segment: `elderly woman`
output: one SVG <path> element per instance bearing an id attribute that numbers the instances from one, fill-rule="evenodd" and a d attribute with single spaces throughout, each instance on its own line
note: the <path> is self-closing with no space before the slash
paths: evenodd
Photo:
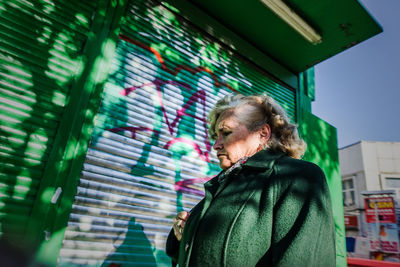
<path id="1" fill-rule="evenodd" d="M 214 146 L 223 171 L 205 184 L 205 197 L 189 212 L 182 211 L 175 217 L 173 227 L 167 241 L 167 253 L 172 259 L 173 264 L 181 266 L 227 266 L 231 267 L 256 266 L 335 266 L 335 240 L 330 197 L 324 174 L 318 166 L 299 159 L 305 151 L 305 143 L 299 138 L 296 126 L 290 123 L 283 109 L 268 96 L 256 96 L 230 95 L 219 101 L 209 115 L 210 127 L 210 135 L 215 141 Z"/>

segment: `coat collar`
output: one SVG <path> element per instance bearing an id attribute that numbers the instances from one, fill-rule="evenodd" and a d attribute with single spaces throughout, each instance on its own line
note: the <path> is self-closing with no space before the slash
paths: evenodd
<path id="1" fill-rule="evenodd" d="M 232 173 L 236 173 L 243 169 L 244 168 L 248 167 L 253 168 L 268 169 L 272 168 L 275 161 L 277 159 L 286 155 L 282 152 L 278 152 L 272 151 L 269 149 L 265 150 L 262 150 L 258 152 L 252 156 L 248 158 L 246 162 L 245 162 L 240 166 L 234 170 L 233 169 Z M 224 172 L 222 171 L 216 176 L 212 179 L 208 181 L 204 184 L 204 187 L 209 190 L 213 191 L 215 191 L 211 188 L 219 186 L 218 180 L 218 177 Z"/>
<path id="2" fill-rule="evenodd" d="M 272 151 L 269 149 L 265 149 L 267 150 L 262 150 L 258 152 L 248 159 L 242 166 L 243 168 L 245 167 L 260 168 L 272 168 L 271 164 L 277 159 L 286 155 L 282 152 L 278 152 Z"/>

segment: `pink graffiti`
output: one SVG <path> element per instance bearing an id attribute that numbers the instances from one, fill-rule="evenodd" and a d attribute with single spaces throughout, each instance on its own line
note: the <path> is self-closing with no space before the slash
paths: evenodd
<path id="1" fill-rule="evenodd" d="M 131 92 L 133 92 L 137 89 L 152 85 L 156 85 L 158 87 L 157 85 L 164 85 L 169 84 L 178 86 L 183 87 L 189 90 L 191 90 L 191 86 L 189 84 L 182 82 L 177 81 L 163 80 L 158 78 L 153 82 L 146 83 L 138 86 L 134 86 L 126 88 L 120 91 L 119 93 L 124 96 L 128 96 Z"/>
<path id="2" fill-rule="evenodd" d="M 205 135 L 204 142 L 207 151 L 203 152 L 201 151 L 199 146 L 193 142 L 196 150 L 200 150 L 199 155 L 205 155 L 204 160 L 209 161 L 208 155 L 211 150 L 211 144 L 207 137 L 208 134 L 206 118 L 205 117 L 200 117 L 187 113 L 186 110 L 190 108 L 194 103 L 198 103 L 202 105 L 203 113 L 204 115 L 206 112 L 206 104 L 206 93 L 204 90 L 200 90 L 191 95 L 189 99 L 183 106 L 183 107 L 176 111 L 176 116 L 172 122 L 169 121 L 165 107 L 163 102 L 162 91 L 162 86 L 167 84 L 171 84 L 183 87 L 191 91 L 191 86 L 185 83 L 179 82 L 174 81 L 164 80 L 160 78 L 156 78 L 153 82 L 143 84 L 138 86 L 134 86 L 126 88 L 120 91 L 120 95 L 127 96 L 131 93 L 140 88 L 151 85 L 155 85 L 163 114 L 166 123 L 170 134 L 173 135 L 177 126 L 177 125 L 184 115 L 194 118 L 202 122 Z"/>
<path id="3" fill-rule="evenodd" d="M 126 126 L 128 127 L 120 127 L 109 129 L 108 130 L 115 133 L 123 131 L 127 131 L 131 132 L 131 138 L 134 139 L 136 138 L 136 131 L 151 131 L 155 133 L 157 135 L 159 135 L 159 131 L 145 127 L 140 127 L 142 126 L 136 127 L 132 127 Z"/>
<path id="4" fill-rule="evenodd" d="M 199 90 L 192 94 L 184 105 L 180 109 L 176 110 L 176 117 L 170 122 L 163 102 L 162 91 L 162 87 L 169 84 L 181 87 L 191 92 L 192 88 L 189 84 L 182 82 L 169 80 L 165 80 L 157 77 L 154 81 L 137 86 L 128 87 L 120 91 L 121 95 L 126 96 L 138 89 L 148 86 L 154 85 L 156 88 L 162 112 L 170 134 L 174 135 L 175 131 L 179 122 L 183 116 L 188 116 L 201 121 L 204 129 L 205 137 L 203 142 L 207 150 L 203 152 L 198 144 L 192 140 L 184 138 L 176 137 L 169 141 L 167 143 L 164 148 L 169 149 L 174 143 L 184 143 L 192 146 L 203 161 L 210 162 L 209 156 L 211 149 L 211 144 L 207 137 L 208 133 L 207 128 L 207 124 L 205 116 L 206 112 L 206 92 L 203 90 Z M 220 87 L 224 86 L 228 88 L 232 91 L 236 91 L 228 84 L 219 82 L 216 76 L 209 68 L 201 66 L 194 68 L 182 65 L 178 65 L 174 70 L 169 69 L 164 63 L 164 61 L 161 55 L 157 50 L 128 37 L 120 34 L 119 38 L 140 47 L 153 53 L 160 64 L 163 70 L 175 76 L 182 70 L 185 70 L 193 74 L 200 72 L 207 72 L 212 78 L 216 87 Z M 187 179 L 183 181 L 179 181 L 175 183 L 174 187 L 176 191 L 185 192 L 205 196 L 202 191 L 189 187 L 189 185 L 200 182 L 204 182 L 209 180 L 213 177 L 201 177 L 203 178 Z M 128 131 L 132 133 L 131 137 L 135 140 L 137 131 L 151 131 L 158 135 L 161 133 L 159 131 L 145 127 L 116 127 L 108 130 L 113 132 Z M 196 103 L 202 105 L 203 117 L 196 116 L 186 112 L 186 111 Z"/>
<path id="5" fill-rule="evenodd" d="M 148 51 L 152 52 L 161 66 L 162 69 L 167 72 L 175 76 L 182 70 L 185 70 L 191 73 L 191 74 L 195 74 L 199 72 L 205 72 L 209 74 L 212 78 L 214 82 L 214 85 L 219 88 L 223 86 L 227 87 L 229 89 L 234 92 L 237 92 L 232 86 L 227 83 L 219 82 L 216 75 L 214 74 L 212 70 L 208 68 L 203 66 L 199 66 L 195 68 L 190 67 L 183 65 L 177 65 L 174 70 L 169 69 L 165 64 L 163 59 L 161 55 L 156 49 L 149 46 L 129 37 L 124 35 L 119 35 L 120 39 L 128 42 L 129 43 L 136 45 Z"/>
<path id="6" fill-rule="evenodd" d="M 169 149 L 170 146 L 176 143 L 183 143 L 191 145 L 201 158 L 203 160 L 207 162 L 210 162 L 209 157 L 209 153 L 208 151 L 202 152 L 202 151 L 197 143 L 196 143 L 192 140 L 185 138 L 175 138 L 171 140 L 167 142 L 167 143 L 164 147 L 165 149 Z"/>
<path id="7" fill-rule="evenodd" d="M 196 194 L 197 195 L 203 196 L 205 195 L 203 191 L 191 188 L 189 186 L 196 183 L 202 182 L 206 182 L 213 178 L 214 177 L 200 177 L 202 178 L 188 179 L 181 181 L 176 182 L 174 188 L 177 191 L 188 193 Z"/>

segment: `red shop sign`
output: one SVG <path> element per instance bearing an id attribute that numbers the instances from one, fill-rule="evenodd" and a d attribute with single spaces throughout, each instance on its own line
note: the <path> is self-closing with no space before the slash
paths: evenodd
<path id="1" fill-rule="evenodd" d="M 364 200 L 366 216 L 366 222 L 368 223 L 372 223 L 376 222 L 376 216 L 378 216 L 380 222 L 383 223 L 396 223 L 395 207 L 394 204 L 393 197 L 372 197 L 368 198 L 365 198 Z"/>
<path id="2" fill-rule="evenodd" d="M 358 219 L 356 215 L 345 215 L 344 217 L 345 227 L 356 227 L 357 229 L 358 225 Z"/>

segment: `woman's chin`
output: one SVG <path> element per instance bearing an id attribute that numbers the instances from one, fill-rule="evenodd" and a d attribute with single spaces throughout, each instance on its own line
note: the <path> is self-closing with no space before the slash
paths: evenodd
<path id="1" fill-rule="evenodd" d="M 225 162 L 221 162 L 220 164 L 220 168 L 223 170 L 225 170 L 229 169 L 232 165 L 229 161 L 229 163 Z"/>

